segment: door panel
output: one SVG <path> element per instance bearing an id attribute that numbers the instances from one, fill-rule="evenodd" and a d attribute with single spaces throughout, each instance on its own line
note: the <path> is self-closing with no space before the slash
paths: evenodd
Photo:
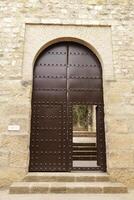
<path id="1" fill-rule="evenodd" d="M 99 89 L 97 90 L 101 89 L 101 81 L 103 80 L 99 79 L 75 79 L 75 82 L 74 79 L 69 79 L 69 84 L 68 82 L 69 88 L 70 88 L 74 89 L 73 88 L 77 89 L 78 87 L 78 90 L 81 85 L 81 88 L 88 89 L 86 90 L 94 88 L 95 89 Z"/>
<path id="2" fill-rule="evenodd" d="M 68 171 L 68 163 L 66 162 L 68 155 L 67 134 L 67 108 L 66 103 L 67 98 L 66 92 L 67 94 L 66 87 L 66 69 L 65 65 L 67 64 L 67 47 L 63 44 L 58 44 L 60 45 L 55 45 L 43 52 L 37 60 L 35 64 L 34 73 L 33 91 L 32 106 L 32 114 L 31 133 L 30 156 L 30 164 L 29 171 Z"/>
<path id="3" fill-rule="evenodd" d="M 43 67 L 37 67 L 35 71 L 36 75 L 37 73 L 39 78 L 40 75 L 42 78 L 42 75 L 46 77 L 58 77 L 56 76 L 60 77 L 58 76 L 62 77 L 65 77 L 66 79 L 66 67 L 59 67 L 55 66 L 57 67 L 53 66 L 55 67 L 51 66 L 52 67 L 48 66 L 50 67 L 43 66 Z M 45 67 L 45 76 L 44 73 L 44 69 Z"/>
<path id="4" fill-rule="evenodd" d="M 47 50 L 42 52 L 42 54 L 41 54 L 39 59 L 37 59 L 36 64 L 38 66 L 47 66 L 51 67 L 55 66 L 60 67 L 66 66 L 67 62 L 66 64 L 67 59 L 66 61 L 67 55 L 67 48 L 65 44 L 66 43 L 60 43 L 53 45 L 47 48 Z"/>
<path id="5" fill-rule="evenodd" d="M 74 67 L 70 67 L 69 70 L 70 74 L 69 72 L 70 78 L 73 77 L 81 77 L 85 78 L 96 77 L 101 78 L 101 75 L 100 71 L 96 70 L 96 68 L 92 68 L 86 67 L 86 69 L 83 67 L 76 68 L 74 65 Z"/>
<path id="6" fill-rule="evenodd" d="M 73 42 L 70 46 L 70 50 L 69 55 L 71 62 L 68 64 L 71 66 L 79 66 L 84 67 L 82 66 L 94 67 L 92 66 L 97 67 L 95 66 L 99 64 L 98 63 L 97 59 L 95 63 L 95 58 L 94 60 L 95 57 L 93 53 L 87 48 L 84 47 L 84 46 L 74 43 Z M 84 59 L 84 63 L 83 61 Z"/>
<path id="7" fill-rule="evenodd" d="M 81 89 L 76 91 L 74 89 L 72 92 L 72 89 L 69 93 L 69 98 L 68 98 L 70 102 L 75 103 L 73 104 L 78 104 L 86 102 L 84 103 L 87 104 L 100 104 L 102 103 L 101 99 L 102 101 L 102 95 L 100 91 L 82 91 Z"/>
<path id="8" fill-rule="evenodd" d="M 97 90 L 102 88 L 102 80 L 96 89 L 96 85 L 98 84 L 98 79 L 100 80 L 102 76 L 101 75 L 101 67 L 98 61 L 92 52 L 91 52 L 86 48 L 80 45 L 74 44 L 70 44 L 69 46 L 69 50 L 68 54 L 69 54 L 68 60 L 69 70 L 69 100 L 76 103 L 78 102 L 85 101 L 86 103 L 89 102 L 89 104 L 94 104 L 98 103 L 103 100 L 102 99 L 102 90 Z M 83 69 L 83 66 L 87 66 L 85 67 Z M 91 84 L 88 83 L 90 82 Z"/>
<path id="9" fill-rule="evenodd" d="M 44 80 L 44 78 L 42 79 L 34 78 L 34 82 L 37 88 L 44 89 L 44 84 L 46 88 L 53 89 L 54 91 L 55 87 L 57 89 L 65 89 L 66 91 L 66 78 L 61 78 L 57 80 L 58 79 L 50 78 L 52 79 L 48 78 L 50 79 L 45 78 Z"/>
<path id="10" fill-rule="evenodd" d="M 77 143 L 74 142 L 76 149 L 77 150 L 73 150 L 73 160 L 76 166 L 76 161 L 78 161 L 79 167 L 72 167 L 75 170 L 99 170 L 106 171 L 105 148 L 105 141 L 104 118 L 104 114 L 102 115 L 103 111 L 103 97 L 102 76 L 102 72 L 100 63 L 95 55 L 88 49 L 80 45 L 73 43 L 69 45 L 68 58 L 68 64 L 69 68 L 68 73 L 68 99 L 70 107 L 76 106 L 89 105 L 97 105 L 97 107 L 102 109 L 97 109 L 96 116 L 97 120 L 96 125 L 96 135 L 95 148 L 98 148 L 93 151 L 90 147 L 88 151 L 86 150 L 81 150 L 81 145 L 86 148 L 92 144 L 93 139 L 89 137 L 85 140 L 90 142 L 88 144 L 84 142 L 80 143 L 78 137 L 73 137 Z M 79 166 L 81 166 L 81 162 L 85 162 L 84 168 Z M 79 131 L 76 132 L 79 133 L 81 128 L 79 123 Z M 92 165 L 96 160 L 96 166 Z M 83 114 L 81 110 L 81 114 L 79 117 Z M 96 145 L 97 140 L 97 147 Z"/>
<path id="11" fill-rule="evenodd" d="M 50 101 L 54 102 L 57 101 L 57 102 L 60 101 L 66 101 L 66 92 L 64 91 L 57 90 L 53 89 L 48 91 L 46 88 L 46 90 L 42 89 L 41 90 L 37 90 L 35 95 L 34 94 L 34 99 L 43 101 L 44 100 L 45 102 Z"/>

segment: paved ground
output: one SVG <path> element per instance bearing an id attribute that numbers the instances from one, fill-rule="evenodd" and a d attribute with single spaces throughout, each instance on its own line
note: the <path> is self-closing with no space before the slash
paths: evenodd
<path id="1" fill-rule="evenodd" d="M 0 191 L 0 200 L 134 200 L 134 190 L 130 190 L 128 194 L 64 194 L 66 195 L 62 194 L 35 194 L 17 195 L 9 195 L 7 190 L 3 190 L 5 191 Z"/>

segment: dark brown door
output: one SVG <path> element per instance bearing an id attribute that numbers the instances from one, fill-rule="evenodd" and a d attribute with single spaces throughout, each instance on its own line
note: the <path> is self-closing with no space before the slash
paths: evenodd
<path id="1" fill-rule="evenodd" d="M 103 99 L 102 76 L 101 66 L 96 56 L 87 48 L 81 45 L 71 42 L 62 43 L 63 42 L 52 45 L 40 54 L 34 66 L 33 79 L 32 111 L 31 128 L 30 153 L 30 162 L 29 171 L 72 171 L 72 147 L 73 117 L 72 109 L 73 105 L 97 105 L 100 111 L 98 115 L 97 119 L 102 121 L 97 122 L 96 126 L 98 126 L 97 130 L 98 140 L 97 138 L 98 146 L 98 162 L 101 170 L 105 171 L 106 167 L 105 156 L 105 145 L 104 122 L 103 109 Z"/>

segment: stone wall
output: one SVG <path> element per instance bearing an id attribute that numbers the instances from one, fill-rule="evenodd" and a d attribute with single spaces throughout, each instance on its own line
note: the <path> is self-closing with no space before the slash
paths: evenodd
<path id="1" fill-rule="evenodd" d="M 58 0 L 0 0 L 0 85 L 0 157 L 0 186 L 6 185 L 15 180 L 19 179 L 24 176 L 28 169 L 29 145 L 29 126 L 30 112 L 31 90 L 32 90 L 31 83 L 23 80 L 23 60 L 24 54 L 25 30 L 26 24 L 49 24 L 89 26 L 107 26 L 111 27 L 112 42 L 111 43 L 112 47 L 114 75 L 114 79 L 106 82 L 104 86 L 105 88 L 105 102 L 106 110 L 105 110 L 107 153 L 108 172 L 111 176 L 111 178 L 125 183 L 129 186 L 134 186 L 134 65 L 134 31 L 133 27 L 134 23 L 134 0 L 68 0 L 64 1 Z M 20 125 L 20 131 L 8 131 L 8 125 L 11 125 L 16 124 Z"/>

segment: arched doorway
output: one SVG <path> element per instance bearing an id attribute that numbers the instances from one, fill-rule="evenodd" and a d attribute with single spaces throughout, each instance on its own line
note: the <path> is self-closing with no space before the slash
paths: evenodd
<path id="1" fill-rule="evenodd" d="M 29 171 L 61 171 L 84 170 L 99 170 L 106 171 L 105 133 L 104 126 L 103 88 L 102 79 L 102 70 L 100 62 L 94 53 L 86 47 L 74 42 L 60 42 L 50 46 L 39 55 L 35 63 L 33 75 L 32 111 L 31 126 L 30 151 L 30 160 Z M 84 136 L 86 143 L 79 140 L 84 132 L 88 136 Z M 85 165 L 78 164 L 81 162 L 86 162 Z M 94 135 L 94 141 L 91 137 L 91 134 Z M 80 138 L 76 141 L 77 136 Z M 81 120 L 80 116 L 84 116 Z"/>

